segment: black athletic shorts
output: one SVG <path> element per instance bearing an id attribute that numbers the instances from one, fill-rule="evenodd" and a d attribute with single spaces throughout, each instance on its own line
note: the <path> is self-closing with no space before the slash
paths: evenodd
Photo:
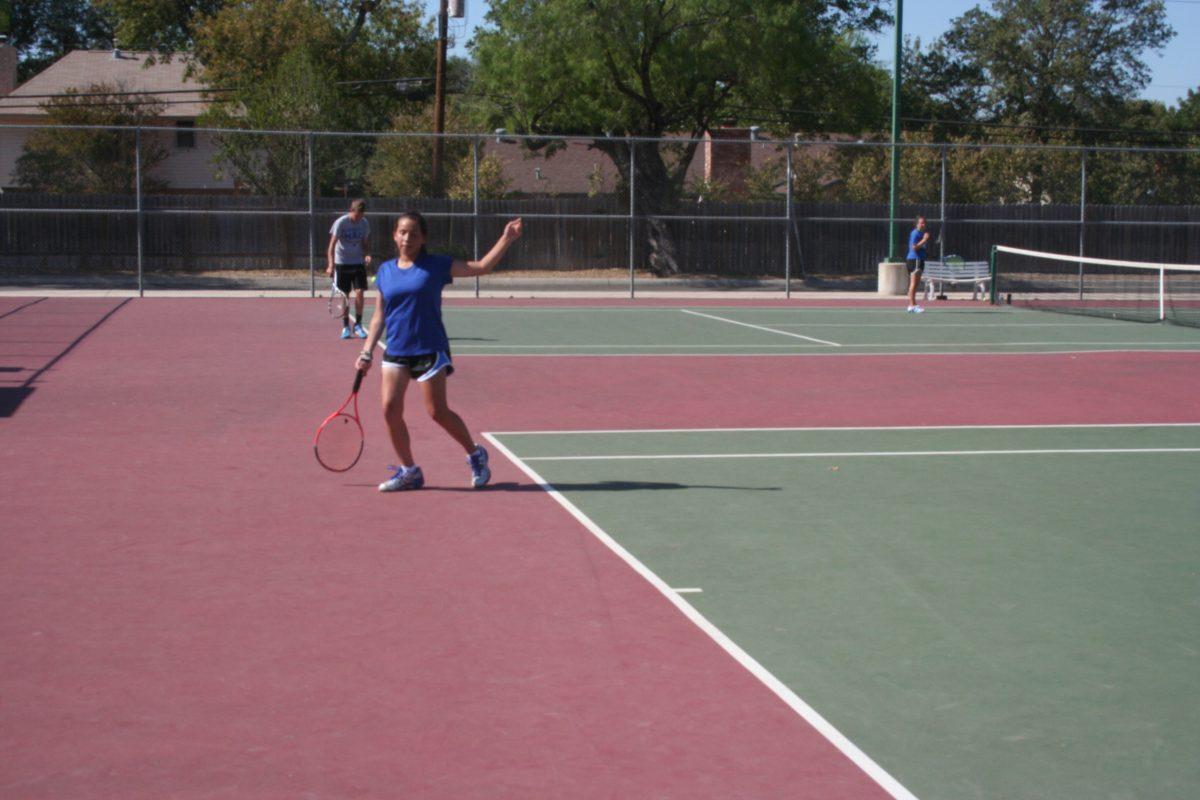
<path id="1" fill-rule="evenodd" d="M 394 368 L 405 367 L 409 370 L 411 377 L 419 380 L 428 373 L 444 371 L 447 376 L 453 373 L 454 368 L 447 351 L 416 355 L 396 356 L 385 354 L 382 359 L 384 367 L 390 367 Z"/>
<path id="2" fill-rule="evenodd" d="M 348 294 L 354 289 L 363 290 L 367 289 L 367 276 L 365 264 L 339 264 L 335 266 L 336 285 L 341 292 Z"/>
<path id="3" fill-rule="evenodd" d="M 906 266 L 909 273 L 918 272 L 923 271 L 926 261 L 925 257 L 914 259 L 906 259 Z"/>

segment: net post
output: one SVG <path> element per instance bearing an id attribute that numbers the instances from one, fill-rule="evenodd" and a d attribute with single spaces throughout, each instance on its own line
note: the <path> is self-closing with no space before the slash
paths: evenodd
<path id="1" fill-rule="evenodd" d="M 1159 322 L 1165 321 L 1165 267 L 1160 267 L 1159 272 Z"/>
<path id="2" fill-rule="evenodd" d="M 997 245 L 991 247 L 989 258 L 991 292 L 990 293 L 990 305 L 998 305 L 997 271 L 996 269 L 997 253 Z"/>

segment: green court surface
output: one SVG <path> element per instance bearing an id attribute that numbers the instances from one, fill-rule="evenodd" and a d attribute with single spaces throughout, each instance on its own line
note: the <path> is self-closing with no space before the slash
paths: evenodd
<path id="1" fill-rule="evenodd" d="M 1049 352 L 1112 350 L 1200 350 L 1200 330 L 1164 324 L 1144 324 L 985 306 L 931 310 L 919 315 L 905 313 L 902 308 L 726 307 L 475 307 L 458 305 L 446 307 L 446 321 L 457 354 L 490 355 L 725 354 L 729 355 L 947 353 Z"/>
<path id="2" fill-rule="evenodd" d="M 680 597 L 921 800 L 1089 798 L 1194 799 L 1200 779 L 1200 425 L 493 433 L 495 440 Z"/>

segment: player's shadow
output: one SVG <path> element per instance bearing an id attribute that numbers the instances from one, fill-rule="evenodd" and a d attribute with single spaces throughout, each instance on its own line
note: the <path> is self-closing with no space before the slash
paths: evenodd
<path id="1" fill-rule="evenodd" d="M 659 491 L 702 489 L 745 491 L 781 491 L 783 487 L 764 487 L 694 484 L 687 484 L 675 482 L 648 481 L 606 480 L 590 482 L 553 482 L 546 486 L 534 483 L 498 482 L 488 485 L 485 489 L 479 490 L 469 487 L 439 487 L 425 486 L 426 489 L 455 492 L 495 491 L 516 492 L 544 492 L 549 488 L 561 492 L 573 492 L 580 491 L 589 492 Z"/>

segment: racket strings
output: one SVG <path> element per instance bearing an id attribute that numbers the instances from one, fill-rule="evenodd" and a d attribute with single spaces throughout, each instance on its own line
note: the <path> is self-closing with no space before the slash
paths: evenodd
<path id="1" fill-rule="evenodd" d="M 323 466 L 333 471 L 345 471 L 354 466 L 361 454 L 363 447 L 363 433 L 357 420 L 345 414 L 337 414 L 325 422 L 318 432 L 315 444 L 316 457 Z"/>

